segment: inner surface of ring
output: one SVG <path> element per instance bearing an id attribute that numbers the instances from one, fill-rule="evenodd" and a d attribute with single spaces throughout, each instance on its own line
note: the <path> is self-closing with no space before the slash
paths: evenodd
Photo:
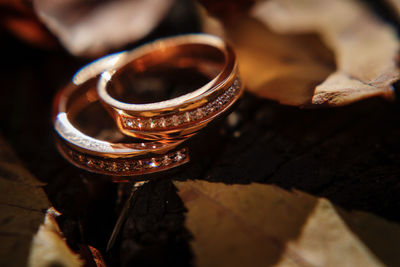
<path id="1" fill-rule="evenodd" d="M 145 140 L 136 140 L 136 138 L 128 137 L 120 132 L 111 117 L 102 106 L 98 100 L 96 89 L 97 79 L 92 79 L 80 86 L 80 90 L 73 91 L 68 100 L 67 107 L 68 112 L 67 114 L 68 118 L 76 128 L 85 134 L 99 140 L 115 143 L 123 143 L 148 142 Z"/>
<path id="2" fill-rule="evenodd" d="M 132 61 L 120 69 L 111 79 L 107 84 L 106 90 L 112 98 L 125 103 L 138 104 L 144 104 L 157 102 L 175 98 L 200 88 L 208 83 L 218 75 L 224 67 L 225 63 L 225 54 L 219 49 L 210 45 L 200 44 L 186 44 L 172 47 L 165 49 L 161 47 Z"/>

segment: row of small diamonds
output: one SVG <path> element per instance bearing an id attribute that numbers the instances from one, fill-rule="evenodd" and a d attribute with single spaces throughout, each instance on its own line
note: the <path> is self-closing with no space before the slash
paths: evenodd
<path id="1" fill-rule="evenodd" d="M 203 106 L 190 111 L 170 116 L 149 118 L 133 118 L 123 117 L 122 121 L 124 128 L 130 129 L 141 130 L 152 130 L 161 129 L 169 127 L 175 127 L 191 122 L 195 121 L 200 120 L 213 114 L 220 110 L 230 102 L 238 92 L 240 89 L 240 81 L 238 77 L 228 90 L 227 90 L 221 95 L 213 101 Z"/>
<path id="2" fill-rule="evenodd" d="M 155 171 L 157 169 L 169 167 L 177 166 L 183 163 L 187 160 L 188 156 L 188 152 L 186 148 L 184 148 L 177 151 L 164 155 L 154 157 L 147 159 L 101 159 L 88 156 L 75 151 L 70 149 L 69 148 L 67 152 L 72 160 L 76 163 L 93 171 L 103 172 L 116 175 L 131 175 L 137 173 L 146 173 Z"/>

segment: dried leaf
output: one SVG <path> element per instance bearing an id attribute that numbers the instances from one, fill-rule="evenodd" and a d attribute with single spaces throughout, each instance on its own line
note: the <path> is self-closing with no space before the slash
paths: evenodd
<path id="1" fill-rule="evenodd" d="M 328 76 L 334 69 L 333 58 L 331 52 L 323 45 L 319 39 L 314 36 L 292 36 L 276 34 L 272 32 L 259 22 L 245 15 L 226 27 L 226 34 L 234 45 L 238 59 L 241 74 L 247 89 L 258 96 L 275 100 L 283 104 L 299 106 L 309 104 L 314 93 L 314 87 Z"/>
<path id="2" fill-rule="evenodd" d="M 21 164 L 6 143 L 0 137 L 0 246 L 0 266 L 27 266 L 28 262 L 32 266 L 52 266 L 50 265 L 40 265 L 38 260 L 49 255 L 50 251 L 57 250 L 63 248 L 63 251 L 58 251 L 59 255 L 66 255 L 64 252 L 69 249 L 59 234 L 55 235 L 54 232 L 59 232 L 57 224 L 46 215 L 46 210 L 51 206 L 41 186 L 44 185 L 30 174 Z M 80 266 L 72 264 L 74 263 L 65 259 L 66 266 Z M 28 257 L 33 257 L 34 260 L 28 261 Z M 41 226 L 44 221 L 46 223 Z M 53 247 L 56 243 L 57 247 Z"/>
<path id="3" fill-rule="evenodd" d="M 319 198 L 297 191 L 289 192 L 274 186 L 258 184 L 242 185 L 227 185 L 220 183 L 211 183 L 203 181 L 175 182 L 188 211 L 186 218 L 186 226 L 193 235 L 192 245 L 198 266 L 360 266 L 381 266 L 385 265 L 396 266 L 400 264 L 398 245 L 400 241 L 400 227 L 370 214 L 359 212 L 346 212 L 338 209 L 330 203 L 327 199 Z"/>
<path id="4" fill-rule="evenodd" d="M 50 30 L 59 38 L 61 42 L 73 55 L 82 56 L 94 56 L 102 54 L 111 49 L 115 49 L 128 43 L 136 41 L 142 38 L 153 30 L 158 24 L 171 7 L 173 0 L 145 0 L 92 1 L 90 2 L 78 0 L 59 1 L 49 0 L 33 0 L 35 10 L 39 17 Z"/>
<path id="5" fill-rule="evenodd" d="M 32 267 L 58 266 L 77 267 L 83 266 L 83 262 L 77 254 L 73 253 L 69 247 L 66 244 L 61 234 L 61 232 L 55 220 L 55 216 L 58 216 L 57 212 L 51 207 L 46 214 L 45 221 L 40 227 L 38 233 L 34 236 L 29 257 L 29 266 Z"/>
<path id="6" fill-rule="evenodd" d="M 368 9 L 358 1 L 340 0 L 335 1 L 325 0 L 273 0 L 256 3 L 251 14 L 278 33 L 315 33 L 319 34 L 327 46 L 335 52 L 337 69 L 321 84 L 316 87 L 312 97 L 309 102 L 312 104 L 345 105 L 368 97 L 377 96 L 392 97 L 391 85 L 400 78 L 400 72 L 396 65 L 400 44 L 394 29 L 381 21 Z"/>

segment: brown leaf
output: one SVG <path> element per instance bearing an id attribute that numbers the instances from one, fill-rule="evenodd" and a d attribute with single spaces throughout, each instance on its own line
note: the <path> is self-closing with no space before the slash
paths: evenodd
<path id="1" fill-rule="evenodd" d="M 59 254 L 65 256 L 64 259 L 68 259 L 66 252 L 72 253 L 69 249 L 60 235 L 58 227 L 54 220 L 49 216 L 54 213 L 46 213 L 46 210 L 51 206 L 41 186 L 44 185 L 34 177 L 23 167 L 7 144 L 0 137 L 0 266 L 27 266 L 28 262 L 30 266 L 52 266 L 48 263 L 56 263 L 56 261 L 46 261 L 47 265 L 41 264 L 45 256 L 51 255 L 51 252 L 57 250 Z M 71 264 L 62 266 L 79 266 Z M 68 260 L 63 263 L 73 263 Z"/>
<path id="2" fill-rule="evenodd" d="M 77 267 L 83 266 L 83 262 L 77 254 L 73 253 L 69 247 L 66 244 L 61 234 L 61 232 L 54 217 L 59 215 L 57 213 L 52 207 L 47 211 L 44 223 L 41 225 L 38 232 L 33 238 L 29 258 L 29 266 L 32 267 L 60 266 Z"/>
<path id="3" fill-rule="evenodd" d="M 272 0 L 257 3 L 252 10 L 252 15 L 264 23 L 276 32 L 297 34 L 302 33 L 318 33 L 326 45 L 334 51 L 336 59 L 337 70 L 333 73 L 322 83 L 318 85 L 308 103 L 317 105 L 326 104 L 335 106 L 348 104 L 368 97 L 377 96 L 392 97 L 391 85 L 400 78 L 400 72 L 396 65 L 400 44 L 394 29 L 381 21 L 368 9 L 358 1 L 342 0 L 333 1 L 327 0 Z M 269 90 L 266 87 L 258 90 Z M 267 62 L 263 67 L 268 67 Z M 294 102 L 289 104 L 298 105 Z"/>
<path id="4" fill-rule="evenodd" d="M 370 214 L 359 212 L 346 212 L 338 209 L 330 203 L 327 199 L 319 198 L 297 191 L 289 192 L 274 186 L 258 184 L 242 185 L 227 185 L 220 183 L 211 183 L 203 181 L 174 182 L 188 210 L 186 217 L 186 226 L 193 235 L 192 247 L 195 253 L 197 266 L 355 266 L 381 266 L 385 264 L 397 267 L 400 263 L 400 257 L 398 253 L 398 245 L 400 241 L 400 227 Z"/>
<path id="5" fill-rule="evenodd" d="M 78 0 L 59 1 L 49 0 L 33 0 L 35 10 L 39 17 L 50 30 L 57 36 L 68 51 L 74 55 L 81 56 L 94 56 L 102 54 L 111 49 L 115 49 L 128 43 L 136 41 L 142 38 L 153 30 L 168 11 L 174 0 L 144 0 L 92 1 L 90 2 Z"/>
<path id="6" fill-rule="evenodd" d="M 334 69 L 333 57 L 330 51 L 323 45 L 319 39 L 314 36 L 294 36 L 275 34 L 259 22 L 252 18 L 245 16 L 239 18 L 233 23 L 226 26 L 226 34 L 234 45 L 237 56 L 242 77 L 246 87 L 249 91 L 261 97 L 272 99 L 278 101 L 283 104 L 300 106 L 309 104 L 314 93 L 314 87 L 325 79 Z"/>

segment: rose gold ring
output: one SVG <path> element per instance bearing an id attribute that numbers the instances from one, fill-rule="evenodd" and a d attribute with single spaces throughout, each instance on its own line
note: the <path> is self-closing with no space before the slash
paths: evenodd
<path id="1" fill-rule="evenodd" d="M 99 112 L 104 110 L 99 101 L 96 88 L 98 74 L 107 69 L 118 66 L 117 62 L 126 56 L 125 52 L 103 58 L 85 67 L 74 76 L 73 82 L 61 90 L 56 97 L 54 102 L 53 117 L 54 127 L 59 136 L 57 140 L 57 146 L 62 155 L 74 165 L 92 172 L 118 176 L 130 176 L 151 173 L 176 167 L 189 161 L 188 150 L 182 144 L 186 138 L 177 138 L 173 140 L 144 141 L 131 138 L 124 140 L 128 137 L 121 134 L 112 121 L 107 125 L 103 122 L 110 117 L 106 113 L 103 117 Z"/>
<path id="2" fill-rule="evenodd" d="M 191 136 L 223 113 L 236 102 L 243 92 L 243 88 L 239 76 L 236 58 L 232 47 L 219 37 L 205 34 L 191 34 L 161 39 L 134 49 L 118 59 L 118 65 L 113 68 L 102 73 L 97 88 L 98 94 L 102 103 L 112 116 L 121 132 L 127 135 L 148 140 L 186 138 Z M 141 81 L 148 73 L 159 74 L 168 73 L 171 69 L 182 70 L 192 70 L 206 77 L 206 81 L 190 92 L 156 102 L 140 103 L 135 96 L 126 101 L 125 93 L 134 93 L 137 88 L 135 82 Z M 149 84 L 149 91 L 158 85 Z"/>

